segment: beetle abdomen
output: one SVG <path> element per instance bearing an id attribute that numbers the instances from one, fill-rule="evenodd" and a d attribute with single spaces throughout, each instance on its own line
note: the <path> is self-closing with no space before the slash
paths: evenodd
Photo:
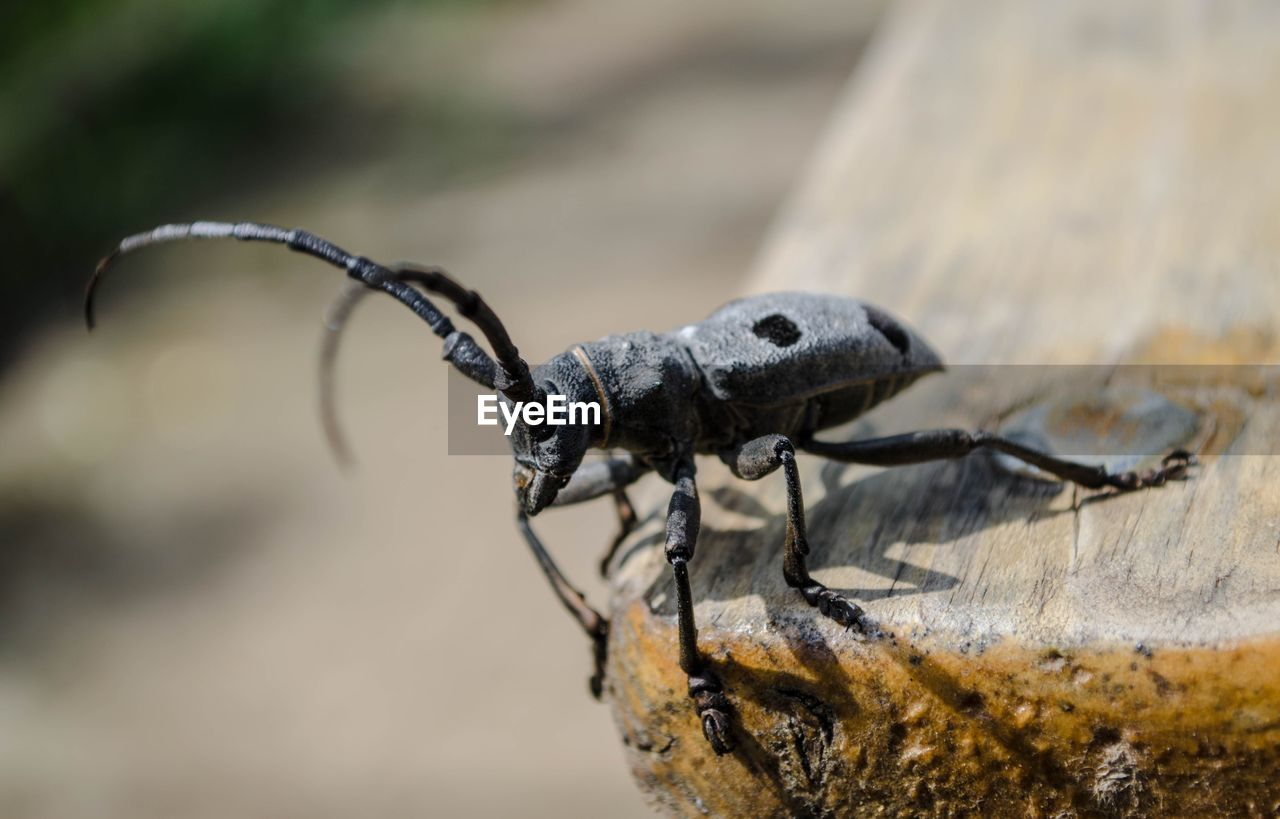
<path id="1" fill-rule="evenodd" d="M 688 349 L 714 399 L 735 404 L 765 406 L 795 403 L 822 396 L 823 415 L 847 420 L 896 393 L 922 375 L 942 369 L 940 358 L 918 335 L 880 309 L 855 299 L 809 293 L 785 292 L 748 297 L 727 304 L 701 322 L 679 329 L 672 334 Z"/>

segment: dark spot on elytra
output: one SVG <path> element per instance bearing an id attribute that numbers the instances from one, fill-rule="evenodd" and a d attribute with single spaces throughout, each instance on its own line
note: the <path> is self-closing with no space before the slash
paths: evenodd
<path id="1" fill-rule="evenodd" d="M 900 354 L 905 355 L 910 351 L 910 339 L 906 332 L 892 317 L 875 307 L 867 306 L 866 311 L 869 323 L 897 349 Z"/>
<path id="2" fill-rule="evenodd" d="M 760 319 L 754 323 L 752 330 L 755 335 L 779 347 L 788 347 L 793 345 L 801 339 L 801 333 L 796 324 L 783 315 L 775 313 Z"/>

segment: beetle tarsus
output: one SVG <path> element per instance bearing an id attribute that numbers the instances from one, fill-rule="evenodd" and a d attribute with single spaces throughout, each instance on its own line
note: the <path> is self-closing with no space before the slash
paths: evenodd
<path id="1" fill-rule="evenodd" d="M 1142 471 L 1130 471 L 1108 476 L 1106 484 L 1122 492 L 1162 486 L 1170 480 L 1180 480 L 1186 477 L 1190 467 L 1198 463 L 1194 455 L 1183 449 L 1177 449 L 1162 459 L 1160 468 Z"/>
<path id="2" fill-rule="evenodd" d="M 694 700 L 696 710 L 699 716 L 704 736 L 718 756 L 730 753 L 734 747 L 731 732 L 730 704 L 717 677 L 709 670 L 704 668 L 688 677 L 689 696 Z"/>
<path id="3" fill-rule="evenodd" d="M 834 620 L 841 625 L 866 633 L 872 630 L 864 610 L 843 596 L 816 582 L 813 582 L 800 588 L 801 593 L 808 604 L 818 609 L 820 613 Z"/>
<path id="4" fill-rule="evenodd" d="M 602 617 L 598 622 L 591 636 L 592 640 L 593 662 L 593 673 L 588 682 L 589 689 L 594 699 L 602 702 L 606 672 L 607 650 L 607 641 L 610 622 Z"/>

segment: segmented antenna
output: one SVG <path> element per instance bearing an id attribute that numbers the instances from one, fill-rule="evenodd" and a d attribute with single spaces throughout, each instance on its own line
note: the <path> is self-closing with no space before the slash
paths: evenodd
<path id="1" fill-rule="evenodd" d="M 340 467 L 345 471 L 351 470 L 355 464 L 354 456 L 339 421 L 335 396 L 335 364 L 343 329 L 355 307 L 370 291 L 368 287 L 353 281 L 328 308 L 325 319 L 325 331 L 322 339 L 318 370 L 319 408 L 323 430 L 329 447 Z"/>
<path id="2" fill-rule="evenodd" d="M 169 224 L 125 238 L 114 251 L 100 261 L 86 287 L 84 313 L 87 327 L 92 330 L 95 324 L 94 299 L 97 288 L 107 271 L 119 257 L 150 245 L 189 239 L 233 239 L 281 244 L 345 270 L 349 276 L 373 288 L 383 290 L 406 305 L 428 324 L 436 335 L 446 340 L 456 332 L 452 322 L 402 276 L 364 257 L 353 255 L 326 240 L 307 231 L 251 222 L 230 223 L 199 221 L 187 224 Z M 492 346 L 503 377 L 496 386 L 514 401 L 529 401 L 538 395 L 526 362 L 520 356 L 500 320 L 475 292 L 465 289 L 437 269 L 414 269 L 408 277 L 423 280 L 423 285 L 453 301 L 463 316 L 475 322 Z"/>

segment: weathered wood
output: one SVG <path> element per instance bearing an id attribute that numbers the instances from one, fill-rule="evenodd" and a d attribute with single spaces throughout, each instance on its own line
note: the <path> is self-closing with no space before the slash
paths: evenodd
<path id="1" fill-rule="evenodd" d="M 782 580 L 783 484 L 780 474 L 755 484 L 735 483 L 716 462 L 699 462 L 705 522 L 692 568 L 700 645 L 725 683 L 737 712 L 739 750 L 717 759 L 700 735 L 677 664 L 672 580 L 658 544 L 667 487 L 654 485 L 645 500 L 649 521 L 614 573 L 609 694 L 636 776 L 658 805 L 679 815 L 950 814 L 1267 814 L 1280 809 L 1280 464 L 1276 370 L 1221 369 L 1210 383 L 1132 376 L 1196 412 L 1201 466 L 1189 482 L 1095 501 L 1079 490 L 1048 491 L 1007 477 L 984 458 L 887 470 L 830 467 L 801 455 L 815 577 L 859 600 L 892 638 L 865 640 L 816 615 Z M 955 364 L 1176 362 L 1253 363 L 1280 359 L 1274 327 L 1280 307 L 1280 11 L 1276 3 L 1110 2 L 914 2 L 898 8 L 856 79 L 811 173 L 768 245 L 753 290 L 804 289 L 859 295 L 903 316 Z M 989 389 L 953 370 L 917 385 L 857 426 L 857 435 L 933 427 L 996 425 L 1024 396 Z M 1098 385 L 1071 383 L 1083 398 Z"/>

